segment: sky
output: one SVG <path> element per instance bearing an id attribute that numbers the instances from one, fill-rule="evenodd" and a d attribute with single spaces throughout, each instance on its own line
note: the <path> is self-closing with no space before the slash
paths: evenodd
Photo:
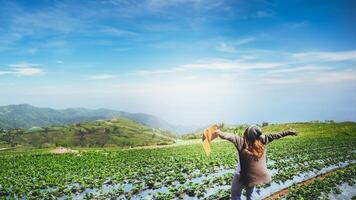
<path id="1" fill-rule="evenodd" d="M 120 0 L 76 1 L 28 0 L 24 1 L 0 0 L 0 105 L 28 103 L 36 106 L 62 109 L 71 107 L 104 108 L 152 114 L 175 124 L 196 125 L 218 122 L 235 123 L 285 122 L 333 119 L 339 121 L 356 120 L 356 2 L 339 0 L 331 1 L 299 1 L 182 0 Z"/>

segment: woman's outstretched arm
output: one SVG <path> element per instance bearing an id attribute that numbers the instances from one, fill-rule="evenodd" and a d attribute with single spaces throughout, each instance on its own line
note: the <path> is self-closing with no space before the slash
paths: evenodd
<path id="1" fill-rule="evenodd" d="M 266 140 L 263 142 L 267 144 L 273 141 L 274 140 L 279 139 L 286 136 L 292 135 L 294 136 L 298 134 L 296 133 L 298 132 L 294 131 L 288 130 L 290 131 L 285 131 L 275 134 L 268 134 L 264 136 L 264 140 Z"/>
<path id="2" fill-rule="evenodd" d="M 243 141 L 242 137 L 239 136 L 231 133 L 227 133 L 223 132 L 220 130 L 217 131 L 219 137 L 222 139 L 227 140 L 231 142 L 235 145 L 238 150 L 242 149 Z"/>

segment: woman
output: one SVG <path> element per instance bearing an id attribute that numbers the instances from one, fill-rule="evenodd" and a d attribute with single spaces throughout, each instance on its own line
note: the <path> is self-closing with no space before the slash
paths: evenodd
<path id="1" fill-rule="evenodd" d="M 293 131 L 286 131 L 276 134 L 262 135 L 261 128 L 255 125 L 253 125 L 245 129 L 243 138 L 239 136 L 229 133 L 224 133 L 218 129 L 216 133 L 221 138 L 232 142 L 235 146 L 238 152 L 239 161 L 237 167 L 233 180 L 231 188 L 231 195 L 233 200 L 241 200 L 241 192 L 243 187 L 247 188 L 246 189 L 246 199 L 248 200 L 252 199 L 253 192 L 256 185 L 261 184 L 267 183 L 271 181 L 271 176 L 267 173 L 266 156 L 266 145 L 274 140 L 290 135 L 297 135 L 297 132 Z"/>

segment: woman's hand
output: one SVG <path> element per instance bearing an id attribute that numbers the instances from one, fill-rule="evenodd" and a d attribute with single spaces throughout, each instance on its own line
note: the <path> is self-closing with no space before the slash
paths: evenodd
<path id="1" fill-rule="evenodd" d="M 217 128 L 215 132 L 211 134 L 211 136 L 212 140 L 218 137 L 219 137 L 219 133 L 221 132 L 219 128 Z"/>
<path id="2" fill-rule="evenodd" d="M 222 131 L 221 132 L 220 128 L 217 128 L 215 132 L 214 131 L 214 135 L 219 136 Z"/>
<path id="3" fill-rule="evenodd" d="M 210 142 L 219 136 L 219 131 L 220 133 L 219 126 L 215 124 L 207 128 L 203 131 L 202 140 L 208 139 L 209 143 Z"/>

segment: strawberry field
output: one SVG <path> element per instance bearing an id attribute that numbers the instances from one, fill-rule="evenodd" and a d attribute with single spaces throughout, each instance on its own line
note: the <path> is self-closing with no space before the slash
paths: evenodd
<path id="1" fill-rule="evenodd" d="M 138 149 L 116 150 L 111 149 L 81 150 L 76 154 L 52 154 L 45 151 L 13 152 L 0 152 L 0 199 L 145 199 L 228 199 L 230 194 L 230 186 L 236 164 L 236 151 L 233 145 L 227 141 L 215 140 L 212 145 L 212 152 L 210 157 L 206 157 L 201 144 L 193 144 L 154 149 Z M 293 124 L 271 125 L 263 128 L 264 133 L 274 133 L 291 128 L 299 132 L 298 137 L 288 137 L 272 142 L 268 147 L 268 168 L 272 176 L 272 182 L 266 185 L 258 186 L 255 194 L 258 199 L 265 198 L 287 187 L 289 193 L 281 198 L 288 199 L 314 199 L 320 197 L 325 199 L 346 197 L 350 199 L 356 195 L 356 123 L 294 123 Z M 331 171 L 330 175 L 322 180 L 317 179 L 308 185 L 301 185 L 297 183 Z"/>

